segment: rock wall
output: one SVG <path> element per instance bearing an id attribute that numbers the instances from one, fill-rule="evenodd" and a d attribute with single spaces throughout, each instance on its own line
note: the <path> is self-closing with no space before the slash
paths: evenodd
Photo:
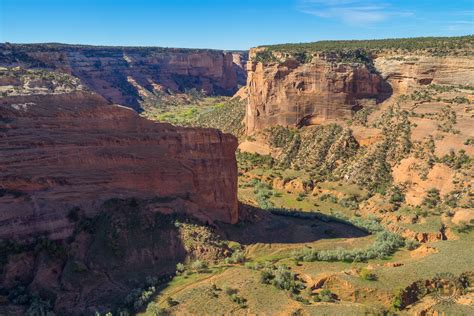
<path id="1" fill-rule="evenodd" d="M 104 97 L 111 103 L 122 104 L 140 110 L 140 98 L 136 84 L 150 91 L 162 91 L 168 89 L 175 92 L 184 92 L 190 89 L 205 90 L 208 94 L 225 95 L 231 95 L 237 91 L 239 83 L 244 83 L 246 74 L 242 71 L 241 62 L 246 60 L 246 53 L 209 50 L 158 48 L 110 47 L 80 46 L 55 44 L 22 45 L 7 44 L 0 44 L 0 66 L 9 66 L 40 67 L 54 69 L 71 74 L 81 79 L 88 88 Z"/>
<path id="2" fill-rule="evenodd" d="M 87 215 L 95 215 L 104 201 L 114 198 L 162 199 L 167 202 L 169 212 L 186 212 L 206 222 L 218 221 L 233 223 L 237 222 L 237 173 L 235 155 L 237 140 L 231 135 L 213 129 L 181 128 L 166 124 L 152 122 L 140 117 L 133 111 L 122 106 L 110 105 L 101 97 L 93 93 L 82 91 L 52 95 L 7 96 L 0 99 L 0 238 L 14 238 L 23 239 L 47 232 L 50 239 L 63 239 L 71 235 L 74 225 L 67 217 L 69 211 L 77 206 Z"/>
<path id="3" fill-rule="evenodd" d="M 375 67 L 381 74 L 391 85 L 395 93 L 406 93 L 412 89 L 423 85 L 432 84 L 465 85 L 474 85 L 474 58 L 466 56 L 461 57 L 457 56 L 452 56 L 438 57 L 432 56 L 406 55 L 392 55 L 378 56 L 374 61 Z"/>
<path id="4" fill-rule="evenodd" d="M 321 120 L 350 117 L 353 109 L 359 105 L 359 100 L 370 98 L 376 99 L 388 95 L 390 91 L 379 74 L 370 71 L 367 66 L 362 64 L 336 63 L 330 62 L 320 58 L 314 58 L 310 63 L 301 63 L 293 59 L 288 59 L 283 62 L 275 62 L 266 64 L 254 61 L 251 56 L 248 66 L 247 92 L 249 97 L 246 117 L 247 131 L 250 134 L 257 130 L 276 125 L 291 126 L 312 124 Z M 255 54 L 251 51 L 250 56 Z"/>
<path id="5" fill-rule="evenodd" d="M 404 94 L 421 86 L 431 84 L 474 85 L 474 59 L 469 56 L 447 56 L 441 57 L 418 55 L 386 53 L 374 56 L 372 65 L 368 66 L 360 63 L 336 62 L 330 61 L 315 54 L 310 62 L 302 63 L 288 57 L 284 61 L 263 63 L 254 61 L 256 54 L 261 48 L 250 50 L 250 59 L 247 64 L 248 75 L 246 91 L 248 98 L 248 104 L 246 117 L 247 131 L 250 134 L 257 130 L 276 125 L 291 126 L 316 124 L 328 119 L 341 119 L 350 118 L 351 114 L 365 105 L 373 105 L 393 95 Z M 285 55 L 272 52 L 278 56 Z"/>

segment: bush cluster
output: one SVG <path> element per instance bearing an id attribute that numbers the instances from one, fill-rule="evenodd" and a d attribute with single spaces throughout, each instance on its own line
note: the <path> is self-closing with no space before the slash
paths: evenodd
<path id="1" fill-rule="evenodd" d="M 347 250 L 342 248 L 334 250 L 324 250 L 318 251 L 311 248 L 307 248 L 295 252 L 293 256 L 296 260 L 308 262 L 319 261 L 332 261 L 355 262 L 364 262 L 370 259 L 383 259 L 393 254 L 396 250 L 405 245 L 403 238 L 398 235 L 384 231 L 377 234 L 376 241 L 371 245 L 365 249 L 361 249 Z"/>

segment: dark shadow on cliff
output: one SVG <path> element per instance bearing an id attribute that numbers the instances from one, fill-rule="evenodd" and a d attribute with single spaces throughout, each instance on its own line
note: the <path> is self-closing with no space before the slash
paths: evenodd
<path id="1" fill-rule="evenodd" d="M 236 225 L 223 224 L 219 224 L 222 236 L 225 239 L 238 242 L 245 245 L 257 243 L 299 243 L 312 242 L 323 239 L 365 237 L 368 233 L 342 220 L 338 219 L 319 213 L 314 213 L 295 211 L 273 210 L 265 210 L 245 205 L 240 206 L 241 216 L 241 220 Z"/>
<path id="2" fill-rule="evenodd" d="M 391 97 L 393 93 L 393 89 L 389 82 L 384 79 L 381 74 L 377 71 L 375 72 L 380 76 L 381 80 L 380 87 L 380 92 L 378 96 L 377 97 L 377 103 L 381 103 L 385 101 Z"/>
<path id="3" fill-rule="evenodd" d="M 149 202 L 134 199 L 111 199 L 102 204 L 101 211 L 96 215 L 88 218 L 79 207 L 71 208 L 66 218 L 74 224 L 74 233 L 65 241 L 54 241 L 45 236 L 35 240 L 30 244 L 20 244 L 10 241 L 0 243 L 0 260 L 6 269 L 0 269 L 0 295 L 9 296 L 11 307 L 20 310 L 31 309 L 39 299 L 45 304 L 44 310 L 51 310 L 60 315 L 93 315 L 97 312 L 104 314 L 109 311 L 114 311 L 114 316 L 118 309 L 134 311 L 145 307 L 151 297 L 157 293 L 155 289 L 171 280 L 175 272 L 177 263 L 184 262 L 187 254 L 177 222 L 193 221 L 184 214 L 166 214 L 148 209 Z M 31 313 L 40 315 L 44 313 Z"/>

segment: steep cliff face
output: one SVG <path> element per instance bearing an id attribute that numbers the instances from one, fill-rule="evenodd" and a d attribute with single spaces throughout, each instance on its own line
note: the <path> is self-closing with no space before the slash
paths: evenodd
<path id="1" fill-rule="evenodd" d="M 271 126 L 280 125 L 286 126 L 307 125 L 323 120 L 350 117 L 353 110 L 358 107 L 360 100 L 370 98 L 379 100 L 390 94 L 390 89 L 385 84 L 381 76 L 369 69 L 367 65 L 355 63 L 335 63 L 319 57 L 312 58 L 311 62 L 303 63 L 289 57 L 283 62 L 262 63 L 254 60 L 255 50 L 250 53 L 251 59 L 248 63 L 248 79 L 247 83 L 248 103 L 246 120 L 248 133 Z"/>
<path id="2" fill-rule="evenodd" d="M 186 212 L 206 222 L 219 221 L 233 223 L 237 222 L 237 176 L 235 156 L 237 141 L 233 136 L 213 129 L 180 128 L 167 124 L 155 123 L 139 117 L 135 112 L 122 106 L 110 105 L 100 96 L 86 91 L 77 90 L 66 93 L 38 95 L 14 94 L 0 98 L 0 162 L 0 238 L 16 238 L 21 239 L 48 232 L 50 239 L 63 239 L 71 235 L 73 226 L 66 216 L 71 209 L 78 207 L 88 215 L 95 215 L 104 201 L 114 198 L 166 199 L 168 212 Z"/>
<path id="3" fill-rule="evenodd" d="M 81 79 L 88 88 L 99 94 L 112 103 L 120 104 L 140 110 L 140 96 L 137 88 L 137 84 L 151 92 L 160 92 L 167 89 L 176 92 L 184 92 L 191 89 L 203 90 L 208 94 L 231 95 L 237 91 L 239 82 L 245 82 L 245 72 L 242 72 L 241 62 L 246 60 L 245 54 L 227 52 L 212 50 L 195 50 L 162 48 L 104 47 L 63 45 L 57 44 L 23 45 L 1 44 L 0 49 L 0 66 L 11 66 L 40 67 L 54 69 L 71 74 Z"/>
<path id="4" fill-rule="evenodd" d="M 248 64 L 248 77 L 246 91 L 248 98 L 246 121 L 248 134 L 264 128 L 277 125 L 288 126 L 296 126 L 316 124 L 328 119 L 349 119 L 353 113 L 363 107 L 373 105 L 392 96 L 409 93 L 420 86 L 432 84 L 467 85 L 474 85 L 474 58 L 464 51 L 459 52 L 454 50 L 435 54 L 439 50 L 400 53 L 397 49 L 376 50 L 368 52 L 355 49 L 328 51 L 313 51 L 300 46 L 298 51 L 283 46 L 279 52 L 278 47 L 269 49 L 264 47 L 251 49 Z"/>
<path id="5" fill-rule="evenodd" d="M 442 57 L 407 54 L 402 55 L 390 54 L 377 56 L 374 60 L 375 67 L 390 84 L 396 94 L 404 94 L 417 87 L 430 84 L 469 85 L 474 85 L 474 58 L 470 56 L 446 56 Z"/>
<path id="6" fill-rule="evenodd" d="M 147 120 L 129 108 L 110 104 L 101 96 L 87 89 L 78 78 L 61 72 L 50 72 L 43 69 L 0 68 L 0 284 L 2 298 L 7 292 L 9 304 L 0 304 L 0 313 L 17 315 L 43 313 L 51 309 L 61 315 L 86 315 L 111 311 L 119 307 L 138 312 L 146 302 L 139 296 L 146 290 L 153 294 L 156 286 L 163 285 L 175 271 L 177 263 L 195 259 L 208 260 L 220 259 L 231 251 L 207 223 L 236 223 L 238 219 L 236 147 L 236 137 L 213 129 L 177 127 Z"/>

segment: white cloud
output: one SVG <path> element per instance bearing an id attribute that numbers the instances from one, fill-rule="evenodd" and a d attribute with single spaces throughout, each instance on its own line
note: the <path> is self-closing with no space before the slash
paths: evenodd
<path id="1" fill-rule="evenodd" d="M 474 21 L 461 20 L 459 21 L 451 21 L 447 27 L 448 31 L 467 31 L 474 32 Z"/>
<path id="2" fill-rule="evenodd" d="M 330 18 L 340 20 L 348 24 L 360 25 L 377 23 L 394 16 L 412 16 L 413 13 L 406 11 L 397 11 L 392 9 L 388 4 L 381 1 L 376 2 L 368 0 L 300 0 L 298 9 L 302 12 L 324 18 Z"/>

